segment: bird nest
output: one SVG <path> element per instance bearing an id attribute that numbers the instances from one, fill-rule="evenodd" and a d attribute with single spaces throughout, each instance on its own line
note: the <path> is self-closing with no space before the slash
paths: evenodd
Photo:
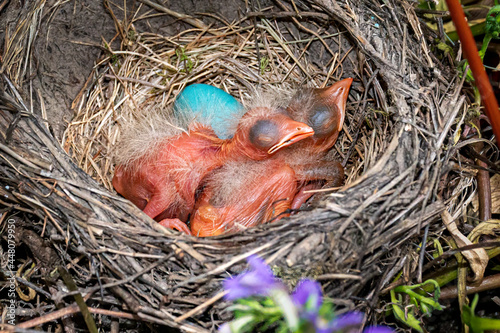
<path id="1" fill-rule="evenodd" d="M 462 92 L 463 81 L 458 75 L 449 56 L 432 54 L 430 45 L 435 34 L 420 23 L 411 4 L 404 1 L 340 1 L 306 0 L 296 7 L 294 1 L 252 12 L 233 24 L 220 19 L 209 26 L 210 17 L 193 18 L 170 12 L 194 26 L 173 37 L 135 31 L 132 22 L 115 21 L 122 42 L 116 49 L 105 43 L 105 55 L 99 60 L 73 105 L 76 116 L 68 125 L 61 143 L 54 139 L 37 112 L 31 114 L 14 86 L 5 75 L 0 126 L 2 137 L 1 150 L 2 204 L 11 208 L 3 214 L 3 221 L 15 219 L 19 241 L 26 243 L 44 269 L 37 283 L 18 282 L 34 289 L 44 304 L 64 304 L 64 297 L 82 295 L 88 305 L 73 306 L 74 312 L 116 314 L 127 319 L 171 326 L 189 332 L 205 332 L 228 318 L 222 297 L 221 280 L 244 269 L 246 257 L 255 253 L 266 259 L 281 278 L 291 285 L 306 276 L 322 281 L 324 292 L 340 307 L 369 311 L 378 304 L 381 293 L 404 267 L 406 279 L 413 279 L 418 269 L 418 244 L 424 229 L 439 235 L 444 231 L 439 218 L 443 210 L 460 217 L 474 192 L 473 172 L 458 166 L 458 148 L 468 143 L 459 142 L 459 131 L 470 106 Z M 250 101 L 254 87 L 290 90 L 303 86 L 324 87 L 346 77 L 354 77 L 344 127 L 334 149 L 346 169 L 346 185 L 336 192 L 326 188 L 315 196 L 309 208 L 273 224 L 266 224 L 234 234 L 205 238 L 192 237 L 164 228 L 113 191 L 111 184 L 114 164 L 111 152 L 118 141 L 124 124 L 138 119 L 140 111 L 152 105 L 168 110 L 178 92 L 189 83 L 202 82 L 220 87 L 243 101 Z M 59 265 L 58 274 L 48 274 Z"/>

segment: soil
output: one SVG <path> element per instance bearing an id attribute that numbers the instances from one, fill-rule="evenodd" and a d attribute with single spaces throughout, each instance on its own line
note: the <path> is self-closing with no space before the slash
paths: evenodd
<path id="1" fill-rule="evenodd" d="M 119 49 L 119 38 L 116 34 L 115 24 L 103 1 L 87 0 L 75 0 L 56 5 L 57 1 L 46 1 L 42 20 L 31 58 L 33 62 L 29 77 L 30 81 L 21 83 L 25 91 L 32 91 L 35 112 L 39 109 L 40 103 L 44 104 L 47 111 L 47 120 L 53 134 L 60 140 L 67 123 L 73 118 L 72 102 L 84 87 L 94 65 L 106 52 L 102 46 L 104 40 L 115 50 Z M 109 6 L 120 22 L 124 18 L 120 15 L 125 2 L 128 15 L 132 16 L 141 5 L 140 14 L 148 13 L 154 17 L 137 21 L 133 26 L 137 31 L 174 35 L 190 26 L 168 15 L 159 13 L 138 1 L 127 1 L 117 0 L 109 2 Z M 171 0 L 158 2 L 165 7 L 180 13 L 186 13 L 194 16 L 198 13 L 215 14 L 230 21 L 237 19 L 245 10 L 245 2 L 233 1 L 222 2 L 215 0 Z M 3 56 L 5 49 L 5 35 L 12 35 L 21 12 L 29 10 L 35 1 L 10 1 L 0 13 L 0 38 Z M 203 19 L 209 23 L 217 23 L 214 18 Z M 30 96 L 25 96 L 25 100 L 30 100 Z M 43 95 L 43 102 L 39 99 Z"/>

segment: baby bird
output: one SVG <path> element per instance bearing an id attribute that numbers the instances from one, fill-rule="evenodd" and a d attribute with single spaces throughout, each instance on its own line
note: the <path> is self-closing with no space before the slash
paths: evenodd
<path id="1" fill-rule="evenodd" d="M 294 95 L 288 105 L 287 110 L 293 120 L 306 123 L 314 129 L 315 133 L 312 137 L 298 145 L 293 147 L 297 149 L 300 146 L 308 146 L 307 150 L 315 154 L 326 154 L 333 146 L 336 141 L 344 123 L 345 109 L 349 90 L 353 80 L 352 78 L 347 78 L 336 83 L 329 87 L 323 88 L 302 88 Z"/>
<path id="2" fill-rule="evenodd" d="M 211 127 L 219 138 L 226 139 L 230 138 L 234 134 L 234 129 L 230 125 L 236 122 L 233 120 L 238 120 L 244 115 L 244 107 L 232 96 L 223 90 L 207 84 L 191 84 L 182 90 L 175 100 L 173 108 L 173 114 L 175 118 L 195 119 L 196 121 Z"/>
<path id="3" fill-rule="evenodd" d="M 298 209 L 313 194 L 304 191 L 320 188 L 325 180 L 332 186 L 339 186 L 343 183 L 344 172 L 343 168 L 339 162 L 327 159 L 327 153 L 334 145 L 343 126 L 347 98 L 353 78 L 346 78 L 327 88 L 305 88 L 298 91 L 292 98 L 287 108 L 292 119 L 308 124 L 314 130 L 315 134 L 309 138 L 281 152 L 286 162 L 294 171 L 299 182 L 299 190 L 292 204 L 292 209 Z"/>
<path id="4" fill-rule="evenodd" d="M 273 158 L 262 162 L 247 161 L 243 163 L 233 162 L 225 165 L 211 174 L 205 182 L 204 190 L 195 206 L 195 211 L 191 218 L 190 224 L 193 235 L 202 237 L 234 232 L 286 216 L 285 212 L 289 209 L 298 209 L 312 194 L 305 191 L 320 188 L 325 181 L 329 181 L 331 186 L 338 186 L 342 184 L 344 173 L 343 167 L 336 161 L 328 159 L 326 155 L 334 144 L 342 127 L 345 111 L 345 104 L 352 79 L 345 79 L 328 88 L 299 90 L 292 98 L 286 111 L 294 119 L 306 123 L 316 131 L 314 135 L 278 152 Z"/>
<path id="5" fill-rule="evenodd" d="M 212 171 L 231 161 L 263 160 L 270 157 L 279 150 L 313 135 L 314 131 L 307 125 L 291 120 L 283 109 L 262 107 L 249 110 L 241 119 L 233 138 L 226 140 L 219 139 L 210 127 L 195 123 L 191 124 L 188 131 L 169 135 L 160 135 L 153 141 L 152 148 L 147 145 L 142 146 L 143 153 L 136 156 L 119 158 L 112 182 L 117 192 L 131 201 L 148 215 L 165 226 L 189 233 L 185 224 L 195 204 L 195 195 L 202 179 Z M 139 153 L 141 137 L 145 137 L 151 142 L 152 133 L 163 127 L 172 125 L 155 119 L 154 121 L 140 127 L 130 136 L 136 141 L 133 145 Z M 130 149 L 125 148 L 125 153 L 132 153 Z M 122 146 L 127 147 L 126 141 Z"/>
<path id="6" fill-rule="evenodd" d="M 195 206 L 195 211 L 190 220 L 191 231 L 193 235 L 201 237 L 212 236 L 240 231 L 266 222 L 286 216 L 284 213 L 291 207 L 292 200 L 297 188 L 294 171 L 277 157 L 263 161 L 230 162 L 215 171 L 207 177 L 203 191 Z"/>

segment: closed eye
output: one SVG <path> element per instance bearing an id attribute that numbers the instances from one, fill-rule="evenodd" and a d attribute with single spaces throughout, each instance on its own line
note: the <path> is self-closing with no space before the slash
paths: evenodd
<path id="1" fill-rule="evenodd" d="M 250 128 L 249 138 L 252 144 L 261 149 L 267 149 L 271 147 L 278 142 L 279 134 L 278 126 L 273 121 L 267 120 L 259 120 Z"/>
<path id="2" fill-rule="evenodd" d="M 320 138 L 325 137 L 331 135 L 335 128 L 336 117 L 335 116 L 334 110 L 333 110 L 325 105 L 321 105 L 314 108 L 310 117 L 308 123 L 314 130 L 315 134 L 314 136 Z"/>

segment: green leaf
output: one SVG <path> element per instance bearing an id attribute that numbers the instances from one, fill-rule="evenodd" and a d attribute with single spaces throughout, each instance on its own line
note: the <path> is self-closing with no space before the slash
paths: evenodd
<path id="1" fill-rule="evenodd" d="M 334 304 L 331 299 L 325 298 L 324 297 L 323 302 L 323 303 L 320 308 L 318 312 L 318 313 L 320 317 L 326 319 L 324 320 L 331 321 L 335 317 L 334 308 Z"/>
<path id="2" fill-rule="evenodd" d="M 440 291 L 439 286 L 435 280 L 430 279 L 420 284 L 409 286 L 399 286 L 390 291 L 391 295 L 392 309 L 396 318 L 410 327 L 422 333 L 422 329 L 420 325 L 420 321 L 416 318 L 414 313 L 417 309 L 425 315 L 430 316 L 434 310 L 442 310 L 442 306 L 438 302 Z M 431 298 L 413 290 L 420 289 L 427 285 L 431 285 L 433 294 Z M 396 297 L 396 293 L 409 295 L 410 301 L 413 306 L 406 306 L 407 312 L 403 311 L 403 304 L 401 294 Z"/>
<path id="3" fill-rule="evenodd" d="M 393 313 L 396 319 L 419 332 L 423 332 L 423 330 L 421 326 L 420 325 L 420 321 L 415 318 L 411 313 L 405 313 L 400 306 L 395 303 L 401 303 L 396 298 L 394 290 L 390 290 L 391 295 L 392 307 Z"/>
<path id="4" fill-rule="evenodd" d="M 462 319 L 465 324 L 470 327 L 471 333 L 481 333 L 485 331 L 490 331 L 500 330 L 500 319 L 483 318 L 475 315 L 475 308 L 479 298 L 477 293 L 472 302 L 471 306 L 465 305 L 463 307 Z"/>
<path id="5" fill-rule="evenodd" d="M 481 35 L 486 32 L 485 31 L 486 22 L 482 22 L 477 24 L 469 26 L 474 37 L 475 36 Z M 452 31 L 447 33 L 448 38 L 453 41 L 458 41 L 459 39 L 458 34 L 456 31 Z"/>
<path id="6" fill-rule="evenodd" d="M 491 8 L 486 17 L 486 23 L 485 30 L 486 34 L 491 36 L 493 38 L 498 38 L 500 33 L 500 6 L 496 5 Z"/>
<path id="7" fill-rule="evenodd" d="M 175 50 L 176 55 L 180 61 L 184 62 L 184 69 L 181 70 L 181 72 L 186 72 L 188 73 L 193 69 L 194 65 L 191 59 L 186 55 L 185 50 L 183 47 L 180 47 Z"/>
<path id="8" fill-rule="evenodd" d="M 230 328 L 232 333 L 241 333 L 248 332 L 252 331 L 255 326 L 257 322 L 255 317 L 251 315 L 247 315 L 242 317 L 241 317 L 230 322 L 229 323 Z"/>
<path id="9" fill-rule="evenodd" d="M 403 293 L 409 295 L 411 300 L 416 306 L 418 308 L 420 307 L 423 313 L 429 313 L 435 310 L 442 310 L 442 306 L 440 305 L 438 301 L 440 294 L 440 288 L 438 284 L 435 280 L 430 279 L 422 283 L 410 286 L 399 286 L 394 288 L 394 292 Z M 425 285 L 431 285 L 433 288 L 433 297 L 428 297 L 414 291 L 414 289 L 423 289 Z M 425 309 L 426 310 L 422 309 L 422 304 L 425 304 Z"/>
<path id="10" fill-rule="evenodd" d="M 437 48 L 442 51 L 446 54 L 453 54 L 453 48 L 449 45 L 443 42 L 439 42 L 437 45 Z"/>
<path id="11" fill-rule="evenodd" d="M 437 238 L 434 238 L 433 242 L 435 249 L 436 247 L 437 252 L 437 256 L 434 258 L 436 258 L 442 255 L 444 252 L 443 248 L 441 244 Z"/>
<path id="12" fill-rule="evenodd" d="M 260 69 L 261 75 L 263 75 L 265 71 L 269 64 L 269 58 L 265 56 L 262 56 L 260 60 Z"/>

